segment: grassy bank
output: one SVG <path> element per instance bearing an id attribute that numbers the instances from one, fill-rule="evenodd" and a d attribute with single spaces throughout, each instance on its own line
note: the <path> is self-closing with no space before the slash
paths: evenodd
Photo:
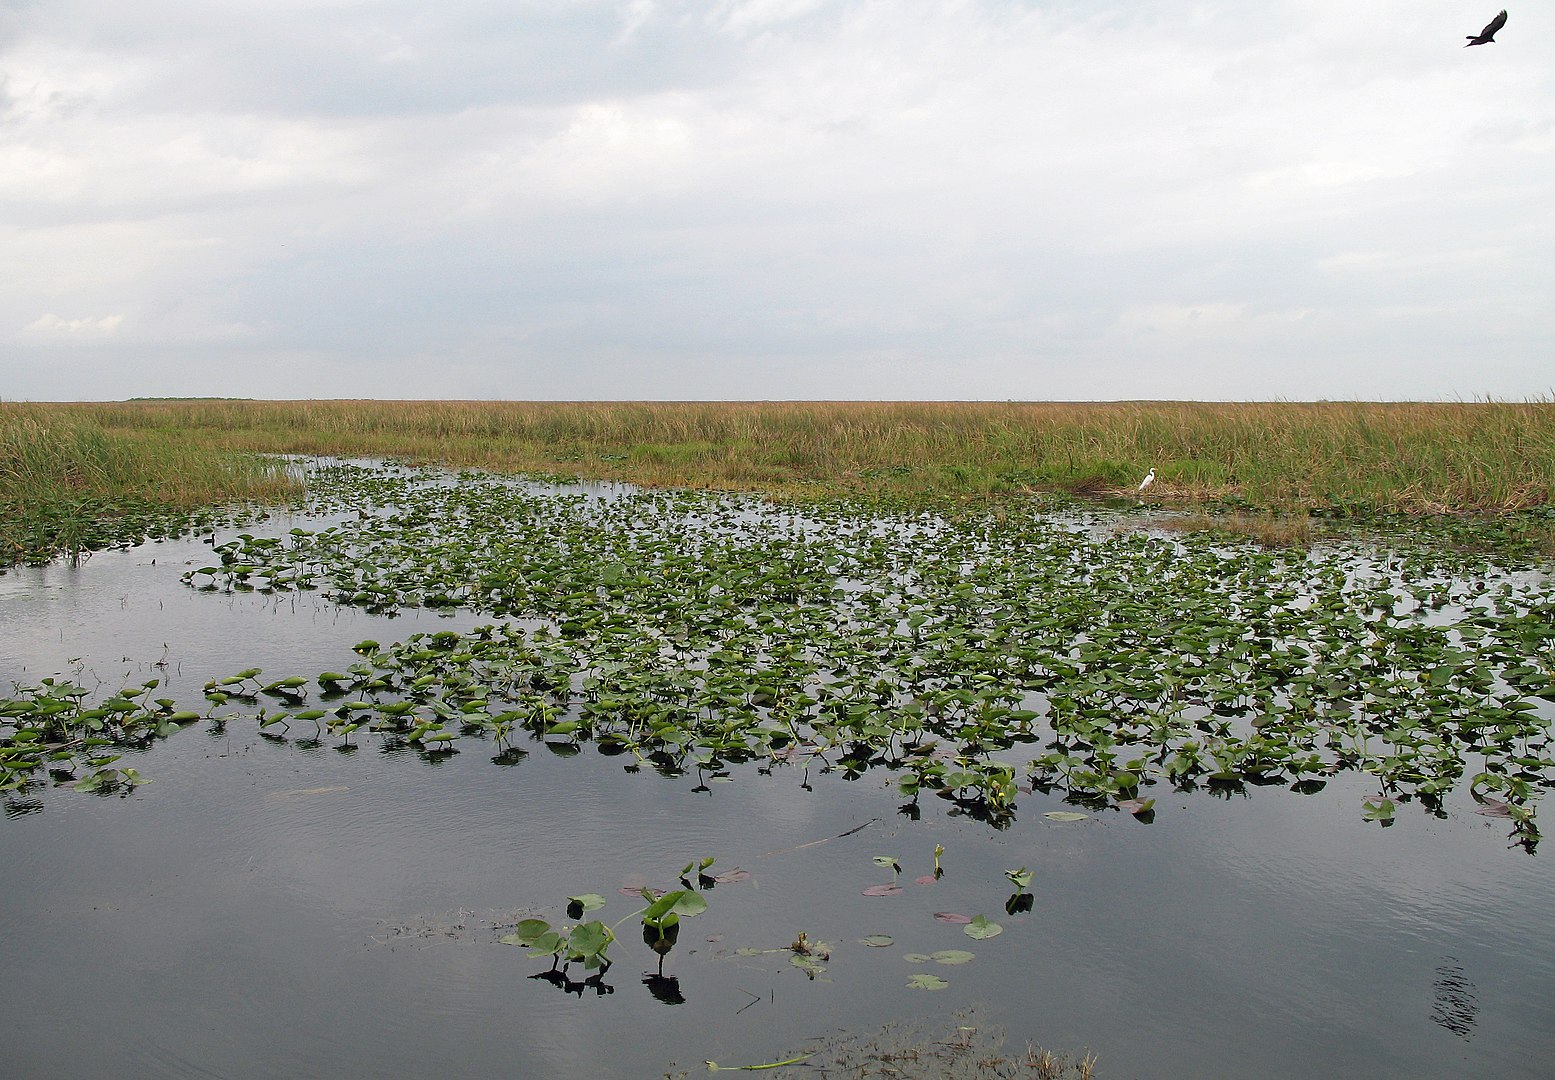
<path id="1" fill-rule="evenodd" d="M 279 402 L 206 399 L 54 404 L 0 404 L 0 563 L 75 551 L 170 530 L 194 507 L 283 498 L 290 488 L 277 468 L 248 456 L 253 452 L 386 456 L 467 466 L 624 480 L 646 485 L 757 490 L 781 495 L 832 494 L 920 498 L 1060 491 L 1084 497 L 1135 496 L 1138 479 L 1153 467 L 1157 480 L 1144 497 L 1154 504 L 1212 510 L 1210 526 L 1297 543 L 1310 530 L 1290 528 L 1292 517 L 1523 511 L 1518 526 L 1536 548 L 1555 549 L 1555 403 L 565 403 L 322 401 Z"/>
<path id="2" fill-rule="evenodd" d="M 1157 470 L 1151 498 L 1184 503 L 1215 503 L 1282 511 L 1431 513 L 1525 509 L 1555 502 L 1555 402 L 1481 403 L 609 403 L 158 401 L 48 406 L 49 410 L 136 438 L 174 434 L 220 449 L 394 456 L 507 469 L 554 471 L 657 485 L 921 495 L 1064 491 L 1085 495 L 1130 494 L 1149 467 Z"/>
<path id="3" fill-rule="evenodd" d="M 0 404 L 0 566 L 20 561 L 37 560 L 180 531 L 198 509 L 244 501 L 274 502 L 285 499 L 296 487 L 275 463 L 210 447 L 162 427 L 107 430 L 90 417 L 67 407 Z"/>

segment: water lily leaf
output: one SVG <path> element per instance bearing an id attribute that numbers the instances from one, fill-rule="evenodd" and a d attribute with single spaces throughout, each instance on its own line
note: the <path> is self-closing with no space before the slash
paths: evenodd
<path id="1" fill-rule="evenodd" d="M 949 984 L 946 980 L 934 975 L 925 973 L 921 973 L 911 976 L 907 983 L 908 988 L 930 991 L 938 991 L 946 989 Z"/>
<path id="2" fill-rule="evenodd" d="M 804 971 L 809 978 L 813 980 L 818 975 L 825 971 L 825 966 L 812 956 L 801 954 L 795 954 L 790 957 L 790 964 Z"/>
<path id="3" fill-rule="evenodd" d="M 569 905 L 574 905 L 584 912 L 596 910 L 605 906 L 606 902 L 605 898 L 599 894 L 587 893 L 568 897 Z"/>
<path id="4" fill-rule="evenodd" d="M 567 948 L 567 939 L 562 937 L 557 931 L 548 930 L 531 941 L 525 942 L 535 954 L 544 956 L 559 955 Z"/>
<path id="5" fill-rule="evenodd" d="M 573 927 L 567 942 L 568 952 L 574 957 L 586 960 L 601 955 L 612 939 L 610 931 L 603 923 L 596 920 Z"/>
<path id="6" fill-rule="evenodd" d="M 674 913 L 683 917 L 693 917 L 706 911 L 708 906 L 706 899 L 698 892 L 691 890 L 684 890 L 673 906 Z"/>
<path id="7" fill-rule="evenodd" d="M 916 964 L 923 964 L 932 962 L 932 958 L 930 955 L 918 953 L 907 953 L 903 955 L 903 959 L 909 963 Z"/>
<path id="8" fill-rule="evenodd" d="M 1118 800 L 1116 804 L 1118 808 L 1136 816 L 1145 814 L 1153 808 L 1156 799 L 1152 798 L 1134 798 Z"/>
<path id="9" fill-rule="evenodd" d="M 972 922 L 972 918 L 963 914 L 948 912 L 936 912 L 933 916 L 935 920 L 943 923 L 964 925 Z"/>
<path id="10" fill-rule="evenodd" d="M 967 963 L 974 959 L 974 954 L 968 950 L 938 950 L 929 957 L 935 962 L 947 965 L 959 965 Z"/>
<path id="11" fill-rule="evenodd" d="M 915 879 L 915 884 L 922 885 L 930 885 L 935 884 L 938 878 L 935 874 L 926 874 Z"/>
<path id="12" fill-rule="evenodd" d="M 996 936 L 1003 932 L 1003 927 L 999 924 L 989 921 L 983 914 L 973 918 L 968 924 L 963 927 L 963 931 L 967 936 L 980 940 L 991 938 Z"/>
<path id="13" fill-rule="evenodd" d="M 882 884 L 870 886 L 862 890 L 862 895 L 874 897 L 879 897 L 896 895 L 902 892 L 902 888 L 898 885 L 892 883 L 890 884 Z"/>
<path id="14" fill-rule="evenodd" d="M 1069 811 L 1052 811 L 1044 813 L 1044 817 L 1055 821 L 1070 822 L 1084 820 L 1090 816 L 1084 813 Z"/>
<path id="15" fill-rule="evenodd" d="M 501 940 L 508 943 L 529 945 L 551 930 L 550 924 L 543 919 L 524 919 L 517 924 L 513 933 L 503 937 Z M 513 937 L 516 941 L 508 941 Z"/>
<path id="16" fill-rule="evenodd" d="M 889 947 L 894 944 L 894 938 L 889 935 L 881 934 L 873 934 L 860 939 L 858 941 L 868 947 L 877 948 Z"/>
<path id="17" fill-rule="evenodd" d="M 737 869 L 719 874 L 713 877 L 714 881 L 721 884 L 728 884 L 748 880 L 751 876 L 750 872 L 742 869 Z"/>
<path id="18" fill-rule="evenodd" d="M 1511 817 L 1511 806 L 1507 803 L 1496 800 L 1486 799 L 1483 804 L 1474 812 L 1480 815 L 1492 817 Z"/>
<path id="19" fill-rule="evenodd" d="M 672 926 L 682 916 L 699 915 L 708 909 L 708 902 L 692 889 L 677 889 L 662 895 L 654 900 L 648 889 L 643 889 L 641 897 L 650 902 L 642 915 L 642 921 L 651 926 Z"/>
<path id="20" fill-rule="evenodd" d="M 1396 815 L 1396 805 L 1392 800 L 1384 797 L 1380 797 L 1375 801 L 1369 799 L 1363 800 L 1363 812 L 1362 816 L 1364 820 L 1388 823 L 1392 822 Z"/>

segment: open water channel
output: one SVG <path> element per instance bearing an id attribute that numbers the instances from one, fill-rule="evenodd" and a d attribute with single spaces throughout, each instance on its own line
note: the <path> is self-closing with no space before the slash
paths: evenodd
<path id="1" fill-rule="evenodd" d="M 1548 858 L 1509 841 L 1506 824 L 1457 796 L 1440 817 L 1408 805 L 1386 828 L 1358 812 L 1377 780 L 1343 772 L 1306 797 L 1283 785 L 1183 790 L 1158 782 L 1153 820 L 1092 806 L 1079 821 L 1044 816 L 1076 809 L 1058 791 L 1026 790 L 1000 829 L 931 796 L 905 814 L 895 772 L 733 764 L 716 774 L 634 767 L 632 756 L 520 737 L 506 756 L 477 739 L 439 755 L 359 731 L 354 741 L 265 738 L 253 722 L 197 723 L 124 758 L 152 783 L 99 796 L 47 781 L 10 794 L 0 826 L 0 919 L 7 987 L 0 1074 L 16 1077 L 647 1077 L 782 1060 L 904 1021 L 1003 1028 L 1012 1054 L 1031 1043 L 1076 1056 L 1093 1053 L 1099 1078 L 1177 1078 L 1354 1076 L 1505 1077 L 1544 1075 L 1555 1056 L 1555 877 Z M 254 666 L 275 673 L 346 671 L 356 643 L 489 624 L 490 614 L 411 608 L 377 616 L 314 592 L 201 591 L 182 578 L 211 559 L 211 542 L 190 538 L 0 575 L 0 688 L 61 676 L 102 694 L 158 678 L 161 693 L 198 705 L 206 681 Z M 529 915 L 564 923 L 566 896 L 592 892 L 609 901 L 595 917 L 619 926 L 610 969 L 596 982 L 537 979 L 548 963 L 498 939 Z M 707 912 L 686 921 L 662 966 L 627 917 L 643 905 L 622 887 L 676 888 L 682 866 L 715 855 Z M 1031 910 L 1007 913 L 1010 868 L 1033 871 Z M 988 916 L 1004 932 L 979 941 L 942 915 Z M 801 934 L 830 948 L 806 971 L 785 948 Z M 275 534 L 319 520 L 279 518 L 217 534 Z M 945 949 L 974 954 L 962 964 L 911 961 Z M 772 1075 L 816 1075 L 823 1054 Z M 921 972 L 949 984 L 934 992 L 908 985 Z M 865 889 L 890 882 L 901 892 L 871 897 Z"/>

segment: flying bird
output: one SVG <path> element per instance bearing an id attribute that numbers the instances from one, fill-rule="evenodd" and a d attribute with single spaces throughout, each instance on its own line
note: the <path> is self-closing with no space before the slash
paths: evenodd
<path id="1" fill-rule="evenodd" d="M 1143 491 L 1155 481 L 1155 472 L 1153 466 L 1144 478 L 1140 483 L 1138 487 L 1138 491 Z"/>
<path id="2" fill-rule="evenodd" d="M 1467 47 L 1489 43 L 1494 43 L 1494 35 L 1503 27 L 1507 20 L 1507 11 L 1503 10 L 1477 35 L 1467 35 L 1468 41 Z"/>

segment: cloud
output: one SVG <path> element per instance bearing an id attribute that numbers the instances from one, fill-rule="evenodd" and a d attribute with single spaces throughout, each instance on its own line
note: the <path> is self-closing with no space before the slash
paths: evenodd
<path id="1" fill-rule="evenodd" d="M 1142 371 L 1160 396 L 1343 396 L 1364 364 L 1368 394 L 1534 395 L 1548 389 L 1530 376 L 1555 343 L 1555 212 L 1546 195 L 1555 167 L 1555 81 L 1537 49 L 1539 15 L 1493 49 L 1461 51 L 1461 11 L 1441 0 L 1356 9 L 1330 0 L 1246 8 L 1220 4 L 822 0 L 451 0 L 449 4 L 248 2 L 217 12 L 156 0 L 129 9 L 96 0 L 44 0 L 9 12 L 0 35 L 0 244 L 0 319 L 26 328 L 42 313 L 132 312 L 113 340 L 136 347 L 111 381 L 63 380 L 27 362 L 27 349 L 86 337 L 29 331 L 0 371 L 11 393 L 72 397 L 83 385 L 178 393 L 194 347 L 232 356 L 225 393 L 276 393 L 265 365 L 295 373 L 290 395 L 355 386 L 364 367 L 385 396 L 458 396 L 511 386 L 518 396 L 1137 396 Z M 1494 348 L 1458 327 L 1464 317 L 1495 327 Z"/>
<path id="2" fill-rule="evenodd" d="M 107 338 L 115 334 L 124 320 L 123 314 L 65 319 L 54 313 L 45 313 L 21 330 L 24 336 L 40 339 L 67 337 L 77 339 Z"/>

